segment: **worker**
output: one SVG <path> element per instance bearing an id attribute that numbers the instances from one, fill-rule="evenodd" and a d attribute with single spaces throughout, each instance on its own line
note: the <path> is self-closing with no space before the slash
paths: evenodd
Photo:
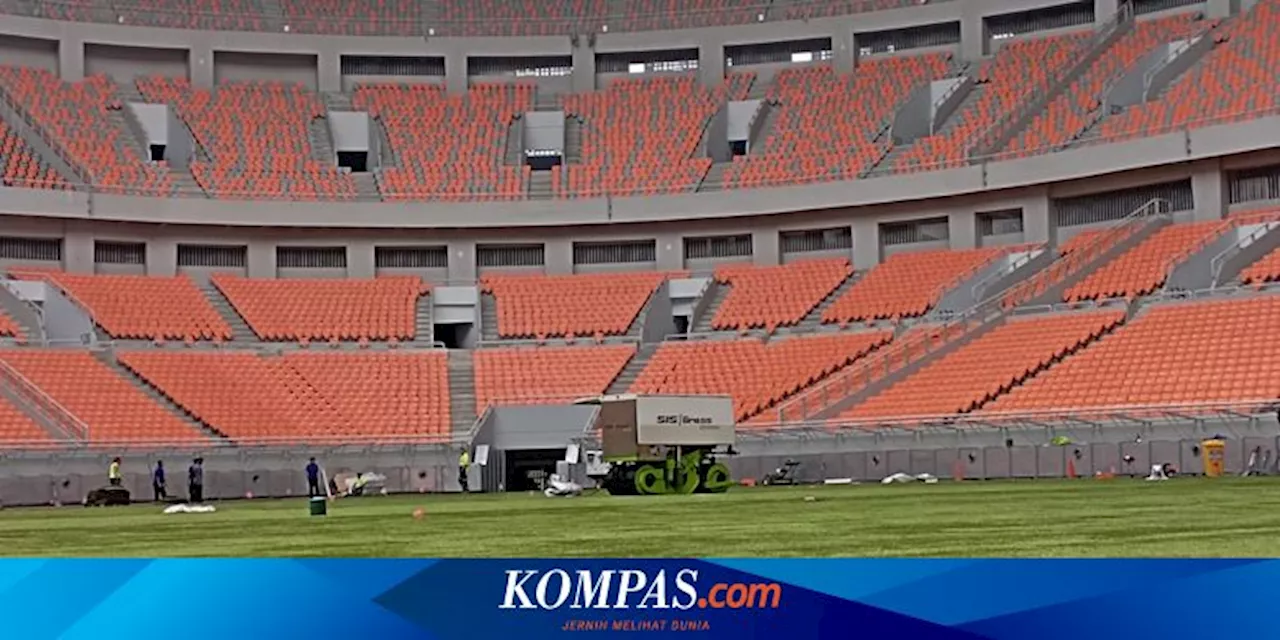
<path id="1" fill-rule="evenodd" d="M 314 497 L 322 495 L 319 485 L 319 467 L 314 457 L 311 457 L 305 468 L 308 486 L 308 493 L 309 497 Z"/>
<path id="2" fill-rule="evenodd" d="M 203 502 L 203 458 L 195 458 L 188 470 L 189 496 L 189 502 L 194 503 L 199 503 Z"/>
<path id="3" fill-rule="evenodd" d="M 463 492 L 469 492 L 467 472 L 470 464 L 470 457 L 469 450 L 464 448 L 459 458 L 459 466 L 458 481 Z"/>
<path id="4" fill-rule="evenodd" d="M 109 485 L 114 486 L 121 486 L 122 482 L 121 471 L 121 457 L 115 457 L 109 465 L 108 476 Z"/>
<path id="5" fill-rule="evenodd" d="M 153 472 L 153 485 L 154 499 L 158 502 L 168 498 L 167 494 L 165 472 L 162 460 L 157 460 L 155 468 Z"/>

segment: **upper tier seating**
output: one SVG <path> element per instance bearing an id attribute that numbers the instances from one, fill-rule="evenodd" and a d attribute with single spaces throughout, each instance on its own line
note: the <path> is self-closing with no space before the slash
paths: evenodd
<path id="1" fill-rule="evenodd" d="M 842 414 L 840 419 L 853 420 L 916 416 L 941 416 L 968 412 L 977 408 L 1112 329 L 1125 319 L 1123 310 L 1014 318 L 928 365 Z"/>
<path id="2" fill-rule="evenodd" d="M 7 443 L 53 443 L 50 434 L 2 396 L 0 396 L 0 448 L 4 448 Z"/>
<path id="3" fill-rule="evenodd" d="M 400 276 L 361 280 L 350 279 L 316 280 L 250 279 L 228 274 L 214 274 L 212 281 L 261 339 L 268 340 L 412 340 L 416 333 L 416 307 L 419 297 L 428 293 L 429 287 L 416 277 Z"/>
<path id="4" fill-rule="evenodd" d="M 125 2 L 112 2 L 107 8 L 108 21 L 132 25 L 185 29 L 247 31 L 273 31 L 280 28 L 276 20 L 268 17 L 261 0 L 129 0 Z M 102 3 L 85 3 L 97 7 L 103 7 Z M 87 18 L 73 18 L 81 21 Z"/>
<path id="5" fill-rule="evenodd" d="M 759 21 L 759 16 L 765 13 L 764 2 L 756 0 L 630 0 L 622 4 L 626 10 L 626 14 L 619 16 L 621 25 L 628 31 L 639 31 L 699 28 L 713 26 L 747 24 Z M 614 21 L 610 16 L 610 28 L 619 21 Z"/>
<path id="6" fill-rule="evenodd" d="M 1272 282 L 1280 280 L 1280 247 L 1267 254 L 1262 258 L 1243 269 L 1239 275 L 1239 279 L 1242 284 L 1253 285 Z"/>
<path id="7" fill-rule="evenodd" d="M 2 120 L 0 120 L 0 185 L 18 187 L 57 189 L 69 189 L 70 186 L 63 176 L 40 160 L 30 146 Z"/>
<path id="8" fill-rule="evenodd" d="M 1163 133 L 1171 130 L 1212 125 L 1257 117 L 1261 114 L 1272 114 L 1280 104 L 1280 79 L 1275 72 L 1280 66 L 1280 30 L 1275 28 L 1280 21 L 1280 0 L 1260 0 L 1250 12 L 1230 22 L 1228 27 L 1216 30 L 1212 36 L 1219 43 L 1200 62 L 1168 88 L 1161 99 L 1134 106 L 1117 115 L 1104 119 L 1101 125 L 1101 140 L 1111 140 Z"/>
<path id="9" fill-rule="evenodd" d="M 280 8 L 291 33 L 307 33 L 363 36 L 368 35 L 413 36 L 423 34 L 422 2 L 418 0 L 280 0 Z"/>
<path id="10" fill-rule="evenodd" d="M 1261 400 L 1272 404 L 1280 395 L 1280 325 L 1273 320 L 1280 316 L 1280 297 L 1264 296 L 1254 298 L 1169 304 L 1150 308 L 1107 337 L 1058 364 L 982 408 L 982 412 L 1045 410 L 1067 410 L 1076 408 L 1162 405 Z"/>
<path id="11" fill-rule="evenodd" d="M 920 85 L 945 76 L 950 55 L 939 53 L 916 56 L 873 58 L 859 65 L 854 73 L 838 75 L 827 65 L 785 69 L 779 72 L 770 91 L 770 98 L 778 102 L 780 111 L 770 134 L 758 152 L 737 157 L 725 176 L 725 185 L 741 187 L 752 187 L 822 180 L 846 179 L 864 172 L 880 160 L 890 148 L 887 140 L 879 139 L 883 129 L 892 119 L 898 106 Z"/>
<path id="12" fill-rule="evenodd" d="M 641 195 L 695 190 L 711 166 L 710 157 L 695 157 L 703 130 L 726 100 L 744 100 L 755 74 L 729 73 L 723 85 L 714 90 L 707 90 L 693 75 L 661 76 L 649 79 L 616 79 L 603 91 L 565 96 L 564 103 L 565 115 L 582 118 L 583 123 L 581 161 L 552 171 L 553 186 L 563 194 L 586 197 L 605 195 Z M 561 183 L 562 175 L 567 175 L 567 193 Z"/>
<path id="13" fill-rule="evenodd" d="M 231 439 L 275 439 L 298 443 L 337 438 L 356 441 L 373 439 L 424 440 L 447 436 L 450 428 L 447 357 L 443 351 L 390 353 L 299 353 L 283 356 L 263 356 L 251 353 L 142 351 L 121 353 L 119 360 L 193 415 Z"/>
<path id="14" fill-rule="evenodd" d="M 823 1 L 805 0 L 774 0 L 768 12 L 773 19 L 790 20 L 804 20 L 815 18 L 857 14 L 866 12 L 909 7 L 924 4 L 921 0 L 827 0 Z"/>
<path id="15" fill-rule="evenodd" d="M 1141 227 L 1135 223 L 1115 228 L 1090 229 L 1077 232 L 1061 243 L 1057 249 L 1058 258 L 1047 267 L 1036 272 L 1009 288 L 1003 300 L 1003 307 L 1012 308 L 1044 295 L 1049 289 L 1078 274 L 1092 261 L 1136 232 Z"/>
<path id="16" fill-rule="evenodd" d="M 1128 251 L 1094 271 L 1064 292 L 1064 300 L 1068 302 L 1116 297 L 1134 297 L 1150 293 L 1163 285 L 1172 267 L 1190 253 L 1196 251 L 1225 231 L 1230 225 L 1220 220 L 1169 225 L 1159 230 Z"/>
<path id="17" fill-rule="evenodd" d="M 726 341 L 668 342 L 661 345 L 630 388 L 630 393 L 649 394 L 720 394 L 733 396 L 735 417 L 740 421 L 748 420 L 795 393 L 850 363 L 892 338 L 889 331 L 828 333 L 763 342 L 752 339 Z"/>
<path id="18" fill-rule="evenodd" d="M 895 169 L 901 171 L 925 170 L 962 165 L 967 161 L 970 149 L 981 141 L 981 137 L 1006 114 L 1017 110 L 1043 92 L 1054 78 L 1081 54 L 1088 35 L 1082 32 L 1067 35 L 1016 41 L 1003 45 L 995 56 L 982 64 L 975 78 L 977 83 L 973 90 L 981 92 L 969 106 L 951 115 L 939 133 L 918 139 L 897 158 Z"/>
<path id="19" fill-rule="evenodd" d="M 795 262 L 787 265 L 764 267 L 737 265 L 721 267 L 714 272 L 716 281 L 730 288 L 712 320 L 712 327 L 718 330 L 760 328 L 772 329 L 797 324 L 851 274 L 848 259 L 826 259 Z"/>
<path id="20" fill-rule="evenodd" d="M 18 103 L 35 125 L 71 164 L 82 169 L 99 190 L 172 196 L 176 192 L 172 177 L 164 163 L 147 163 L 139 145 L 129 143 L 118 112 L 125 106 L 119 101 L 117 84 L 105 75 L 95 75 L 76 83 L 65 83 L 46 69 L 0 66 L 0 88 Z"/>
<path id="21" fill-rule="evenodd" d="M 580 398 L 602 395 L 636 352 L 636 345 L 607 345 L 609 346 L 509 348 L 479 349 L 474 356 L 474 371 L 477 415 L 481 415 L 489 405 L 510 403 L 531 404 L 562 403 Z"/>
<path id="22" fill-rule="evenodd" d="M 669 275 L 664 273 L 648 273 L 594 274 L 563 276 L 485 276 L 481 282 L 482 292 L 495 296 L 499 336 L 503 338 L 531 338 L 542 339 L 561 336 L 596 337 L 625 334 L 654 291 Z"/>
<path id="23" fill-rule="evenodd" d="M 1090 65 L 1081 76 L 1042 111 L 1007 146 L 1006 151 L 1020 156 L 1059 148 L 1073 141 L 1100 117 L 1106 91 L 1135 63 L 1159 45 L 1198 35 L 1215 26 L 1215 21 L 1201 20 L 1198 11 L 1138 23 Z"/>
<path id="24" fill-rule="evenodd" d="M 162 277 L 123 275 L 91 275 L 54 272 L 28 275 L 24 272 L 25 277 L 37 277 L 52 283 L 81 303 L 91 314 L 94 322 L 112 337 L 119 339 L 189 340 L 231 340 L 231 329 L 188 276 Z"/>
<path id="25" fill-rule="evenodd" d="M 532 108 L 534 91 L 530 84 L 486 84 L 471 87 L 464 96 L 446 96 L 444 87 L 424 84 L 408 85 L 379 84 L 357 86 L 352 100 L 355 107 L 365 109 L 382 123 L 399 166 L 382 168 L 378 174 L 381 193 L 386 200 L 457 199 L 525 199 L 530 169 L 526 166 L 505 166 L 504 153 L 511 123 Z"/>
<path id="26" fill-rule="evenodd" d="M 20 325 L 12 318 L 5 314 L 3 310 L 0 310 L 0 337 L 24 338 L 24 333 Z"/>
<path id="27" fill-rule="evenodd" d="M 554 35 L 600 33 L 610 3 L 606 0 L 439 0 L 439 26 L 435 28 L 436 35 L 471 36 Z"/>
<path id="28" fill-rule="evenodd" d="M 165 442 L 195 442 L 208 440 L 204 434 L 155 402 L 134 384 L 119 375 L 89 352 L 82 350 L 21 349 L 0 351 L 0 359 L 11 366 L 88 426 L 88 440 L 95 443 L 126 441 Z"/>
<path id="29" fill-rule="evenodd" d="M 216 197 L 290 200 L 351 199 L 356 195 L 355 182 L 349 174 L 339 171 L 332 158 L 321 159 L 310 142 L 309 133 L 313 120 L 326 117 L 325 106 L 317 95 L 298 84 L 283 82 L 252 82 L 223 84 L 212 90 L 193 88 L 186 79 L 152 77 L 138 80 L 138 88 L 149 101 L 171 104 L 190 128 L 196 142 L 210 157 L 210 161 L 193 161 L 190 168 L 200 186 Z"/>
<path id="30" fill-rule="evenodd" d="M 933 250 L 894 254 L 872 270 L 829 306 L 823 313 L 823 323 L 843 323 L 882 319 L 896 319 L 921 316 L 928 312 L 949 288 L 958 284 L 1009 251 L 1009 248 L 992 247 L 969 250 Z"/>

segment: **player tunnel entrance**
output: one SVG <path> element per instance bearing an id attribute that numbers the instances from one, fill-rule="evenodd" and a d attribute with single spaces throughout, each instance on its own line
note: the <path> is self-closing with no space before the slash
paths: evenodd
<path id="1" fill-rule="evenodd" d="M 505 465 L 505 486 L 508 491 L 540 491 L 545 488 L 547 479 L 556 472 L 558 462 L 564 459 L 566 450 L 562 447 L 557 449 L 540 449 L 508 450 L 503 452 Z"/>

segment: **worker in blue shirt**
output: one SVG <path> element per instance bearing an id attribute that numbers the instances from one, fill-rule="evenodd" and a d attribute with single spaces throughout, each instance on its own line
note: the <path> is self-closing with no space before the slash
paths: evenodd
<path id="1" fill-rule="evenodd" d="M 305 468 L 308 486 L 308 496 L 314 497 L 323 495 L 320 489 L 319 482 L 319 472 L 320 470 L 315 458 L 311 457 Z"/>
<path id="2" fill-rule="evenodd" d="M 167 499 L 167 494 L 165 472 L 162 460 L 157 460 L 155 468 L 153 472 L 153 490 L 156 502 Z"/>

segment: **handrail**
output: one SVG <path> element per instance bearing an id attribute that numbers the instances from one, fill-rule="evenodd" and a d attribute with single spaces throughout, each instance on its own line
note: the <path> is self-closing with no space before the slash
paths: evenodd
<path id="1" fill-rule="evenodd" d="M 1020 252 L 1018 256 L 1013 259 L 1008 266 L 990 274 L 973 285 L 970 290 L 971 296 L 974 300 L 980 300 L 986 289 L 999 280 L 1010 275 L 1029 263 L 1048 248 L 1041 245 L 1022 246 L 1024 250 Z M 1006 256 L 1015 252 L 1012 247 L 1010 252 L 1002 254 Z"/>
<path id="2" fill-rule="evenodd" d="M 1248 234 L 1220 252 L 1211 259 L 1210 266 L 1212 277 L 1210 289 L 1217 289 L 1221 282 L 1221 274 L 1227 260 L 1233 257 L 1248 246 L 1276 228 L 1280 224 L 1280 220 L 1274 220 L 1259 224 L 1255 229 Z"/>
<path id="3" fill-rule="evenodd" d="M 39 405 L 41 409 L 48 412 L 51 418 L 57 420 L 61 428 L 69 431 L 68 435 L 86 440 L 90 437 L 90 427 L 56 400 L 7 362 L 0 360 L 0 373 L 6 377 L 31 401 Z"/>
<path id="4" fill-rule="evenodd" d="M 1223 220 L 1213 228 L 1212 233 L 1207 233 L 1191 245 L 1185 247 L 1176 254 L 1165 260 L 1165 273 L 1162 288 L 1167 288 L 1176 270 L 1186 260 L 1226 233 L 1235 228 L 1236 221 L 1228 218 Z"/>

